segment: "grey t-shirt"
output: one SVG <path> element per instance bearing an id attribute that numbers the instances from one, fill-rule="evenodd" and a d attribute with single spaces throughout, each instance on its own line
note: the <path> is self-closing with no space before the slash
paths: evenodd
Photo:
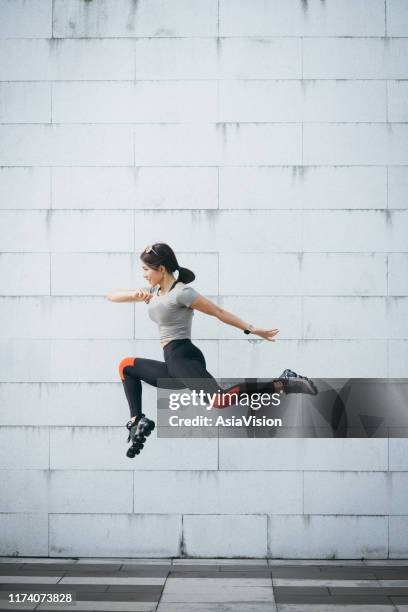
<path id="1" fill-rule="evenodd" d="M 153 291 L 153 296 L 148 305 L 148 313 L 150 318 L 159 325 L 160 343 L 162 347 L 170 341 L 176 339 L 191 339 L 191 334 L 192 318 L 195 312 L 189 307 L 199 295 L 195 289 L 179 281 L 171 291 L 162 295 L 157 295 L 159 287 L 155 287 Z"/>

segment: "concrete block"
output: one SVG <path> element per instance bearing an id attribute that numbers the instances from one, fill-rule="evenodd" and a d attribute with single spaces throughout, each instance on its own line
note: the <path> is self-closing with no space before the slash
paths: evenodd
<path id="1" fill-rule="evenodd" d="M 391 490 L 390 510 L 390 514 L 395 515 L 403 515 L 406 513 L 406 509 L 408 505 L 408 473 L 397 472 L 389 474 L 389 490 Z"/>
<path id="2" fill-rule="evenodd" d="M 43 381 L 46 377 L 50 375 L 50 341 L 14 340 L 0 340 L 1 352 L 1 363 L 2 369 L 1 382 L 18 382 Z M 26 363 L 30 363 L 30 369 L 26 368 Z"/>
<path id="3" fill-rule="evenodd" d="M 51 120 L 51 85 L 47 83 L 0 83 L 0 98 L 2 102 L 0 109 L 0 123 L 49 123 Z"/>
<path id="4" fill-rule="evenodd" d="M 0 337 L 5 338 L 43 338 L 55 339 L 62 338 L 73 339 L 90 338 L 94 339 L 113 338 L 132 338 L 134 334 L 133 317 L 133 308 L 131 304 L 125 304 L 121 311 L 121 317 L 113 316 L 111 304 L 102 298 L 50 297 L 9 297 L 0 299 Z"/>
<path id="5" fill-rule="evenodd" d="M 365 378 L 388 377 L 388 352 L 387 345 L 389 341 L 383 340 L 370 339 L 368 340 L 305 340 L 301 342 L 300 349 L 301 355 L 297 358 L 295 348 L 292 353 L 294 358 L 293 369 L 298 368 L 297 359 L 299 364 L 299 370 L 305 372 L 308 376 L 318 378 L 354 378 L 358 377 Z"/>
<path id="6" fill-rule="evenodd" d="M 57 557 L 72 556 L 135 557 L 167 557 L 178 556 L 181 537 L 181 517 L 169 515 L 143 515 L 121 514 L 112 515 L 94 514 L 73 515 L 69 514 L 53 514 L 49 516 L 50 526 L 50 554 Z"/>
<path id="7" fill-rule="evenodd" d="M 88 471 L 84 470 L 66 471 L 26 470 L 11 470 L 0 470 L 0 488 L 2 492 L 0 503 L 0 512 L 34 512 L 79 513 L 97 512 L 102 513 L 131 513 L 133 509 L 133 471 Z"/>
<path id="8" fill-rule="evenodd" d="M 221 81 L 219 85 L 220 107 L 219 120 L 227 122 L 294 122 L 298 121 L 321 122 L 342 122 L 353 121 L 374 122 L 386 120 L 386 87 L 384 82 L 374 81 L 295 81 L 271 81 L 242 80 L 238 81 Z"/>
<path id="9" fill-rule="evenodd" d="M 20 167 L 0 167 L 0 208 L 5 209 L 46 209 L 51 207 L 50 192 L 50 170 L 46 168 Z"/>
<path id="10" fill-rule="evenodd" d="M 301 259 L 301 270 L 300 289 L 304 295 L 329 295 L 374 296 L 387 294 L 387 255 L 378 253 L 305 253 Z M 299 287 L 295 290 L 299 291 Z"/>
<path id="11" fill-rule="evenodd" d="M 140 513 L 163 513 L 163 499 L 166 499 L 165 512 L 174 514 L 181 513 L 195 513 L 199 507 L 200 513 L 221 515 L 230 514 L 258 514 L 262 513 L 281 514 L 298 514 L 302 512 L 302 477 L 301 473 L 268 472 L 221 472 L 216 470 L 210 471 L 141 472 L 135 473 L 134 511 Z M 143 490 L 149 490 L 149 497 L 143 494 Z M 245 486 L 245 495 L 242 495 L 242 486 Z M 187 499 L 185 491 L 190 492 Z M 263 495 L 258 494 L 262 489 Z M 279 489 L 279 495 L 275 494 Z"/>
<path id="12" fill-rule="evenodd" d="M 218 186 L 217 168 L 195 167 L 186 168 L 171 167 L 154 168 L 145 167 L 141 168 L 53 168 L 53 208 L 98 209 L 196 209 L 217 208 Z"/>
<path id="13" fill-rule="evenodd" d="M 144 125 L 140 124 L 134 127 L 135 141 L 135 164 L 142 166 L 171 166 L 178 165 L 193 166 L 208 165 L 275 164 L 279 163 L 290 164 L 301 163 L 301 126 L 293 124 L 243 125 L 236 124 L 196 125 L 183 124 L 173 125 L 164 124 Z"/>
<path id="14" fill-rule="evenodd" d="M 387 241 L 387 249 L 390 253 L 391 251 L 400 252 L 406 252 L 408 251 L 406 238 L 408 229 L 408 209 L 402 210 L 389 211 L 386 217 L 387 229 L 386 235 Z"/>
<path id="15" fill-rule="evenodd" d="M 354 516 L 314 516 L 306 515 L 297 517 L 270 517 L 269 524 L 269 555 L 278 558 L 307 559 L 332 558 L 334 554 L 336 559 L 369 558 L 386 558 L 388 553 L 388 517 Z"/>
<path id="16" fill-rule="evenodd" d="M 134 40 L 109 40 L 105 39 L 91 40 L 85 38 L 76 40 L 60 40 L 53 37 L 45 40 L 25 39 L 0 40 L 0 57 L 8 59 L 0 63 L 0 80 L 7 81 L 27 81 L 106 80 L 112 80 L 117 81 L 134 79 Z"/>
<path id="17" fill-rule="evenodd" d="M 404 362 L 397 364 L 398 359 L 390 346 L 390 375 L 388 371 L 387 344 L 398 341 L 382 340 L 278 340 L 273 344 L 264 342 L 259 344 L 251 344 L 246 340 L 237 340 L 232 341 L 224 340 L 220 342 L 220 376 L 227 377 L 253 377 L 266 378 L 279 375 L 284 368 L 288 367 L 305 375 L 317 378 L 381 377 L 392 376 L 406 376 L 397 372 L 406 370 Z M 392 370 L 397 373 L 391 374 L 391 362 L 394 366 Z M 399 359 L 403 356 L 400 350 Z"/>
<path id="18" fill-rule="evenodd" d="M 384 26 L 384 7 L 381 0 L 376 0 L 372 3 L 368 0 L 347 1 L 336 0 L 326 6 L 319 3 L 310 3 L 303 5 L 294 1 L 276 0 L 266 3 L 261 0 L 237 2 L 233 0 L 220 0 L 220 35 L 225 36 L 371 36 L 381 36 L 385 35 Z"/>
<path id="19" fill-rule="evenodd" d="M 280 122 L 301 121 L 302 113 L 302 92 L 300 82 L 295 80 L 291 81 L 265 81 L 248 79 L 246 80 L 225 80 L 219 82 L 219 120 L 223 122 Z"/>
<path id="20" fill-rule="evenodd" d="M 49 295 L 50 291 L 50 258 L 48 254 L 38 254 L 2 253 L 0 256 L 0 275 L 2 279 L 2 285 L 0 290 L 2 295 Z"/>
<path id="21" fill-rule="evenodd" d="M 304 514 L 309 515 L 389 515 L 391 505 L 390 490 L 392 486 L 391 475 L 385 472 L 375 473 L 354 471 L 352 472 L 305 472 L 304 477 Z"/>
<path id="22" fill-rule="evenodd" d="M 45 470 L 25 469 L 2 469 L 0 472 L 0 489 L 1 493 L 0 502 L 0 513 L 8 513 L 23 512 L 44 513 L 48 512 L 48 494 L 49 472 Z M 27 452 L 27 447 L 21 451 Z"/>
<path id="23" fill-rule="evenodd" d="M 389 441 L 389 471 L 395 471 L 408 472 L 408 439 L 400 438 L 391 438 Z"/>
<path id="24" fill-rule="evenodd" d="M 210 79 L 219 78 L 223 79 L 248 78 L 254 79 L 271 78 L 281 79 L 288 78 L 301 78 L 301 40 L 294 38 L 258 39 L 232 38 L 206 39 L 193 38 L 187 39 L 172 39 L 140 39 L 136 41 L 136 76 L 137 80 L 182 79 Z"/>
<path id="25" fill-rule="evenodd" d="M 389 558 L 394 559 L 406 559 L 408 552 L 408 516 L 395 516 L 389 518 Z"/>
<path id="26" fill-rule="evenodd" d="M 322 472 L 355 470 L 359 472 L 368 472 L 383 471 L 388 469 L 388 441 L 384 439 L 342 439 L 338 438 L 328 439 L 320 438 L 310 439 L 306 438 L 300 439 L 274 439 L 262 438 L 245 440 L 228 438 L 219 438 L 219 470 L 286 470 L 317 471 Z"/>
<path id="27" fill-rule="evenodd" d="M 403 378 L 408 377 L 408 342 L 405 340 L 391 340 L 388 342 L 389 348 L 389 367 L 388 376 L 392 377 Z"/>
<path id="28" fill-rule="evenodd" d="M 51 469 L 125 470 L 212 470 L 217 470 L 217 439 L 201 438 L 182 439 L 158 438 L 152 433 L 142 452 L 133 463 L 126 455 L 127 447 L 127 432 L 124 425 L 128 418 L 127 409 L 123 407 L 122 416 L 118 413 L 118 427 L 93 427 L 67 428 L 60 427 L 51 429 Z M 148 406 L 146 413 L 149 417 L 156 421 L 154 410 L 157 406 Z"/>
<path id="29" fill-rule="evenodd" d="M 388 207 L 391 208 L 404 209 L 408 208 L 408 201 L 407 197 L 408 187 L 408 175 L 406 167 L 388 167 Z"/>
<path id="30" fill-rule="evenodd" d="M 386 7 L 387 31 L 387 36 L 403 37 L 408 36 L 408 8 L 406 2 L 403 0 L 387 0 Z"/>
<path id="31" fill-rule="evenodd" d="M 388 329 L 388 337 L 397 340 L 408 339 L 408 322 L 406 314 L 407 313 L 408 299 L 405 297 L 389 297 L 386 302 L 387 309 Z"/>
<path id="32" fill-rule="evenodd" d="M 0 5 L 1 20 L 0 25 L 0 38 L 44 38 L 52 36 L 52 0 L 32 0 L 28 3 L 24 0 L 1 0 Z"/>
<path id="33" fill-rule="evenodd" d="M 93 513 L 105 514 L 132 513 L 133 509 L 133 471 L 91 471 L 85 470 L 63 471 L 50 471 L 49 494 L 49 512 L 62 514 Z"/>
<path id="34" fill-rule="evenodd" d="M 240 38 L 220 38 L 217 46 L 219 75 L 220 79 L 302 79 L 302 51 L 300 38 Z"/>
<path id="35" fill-rule="evenodd" d="M 93 165 L 107 166 L 116 165 L 131 165 L 133 161 L 132 138 L 132 128 L 128 126 L 108 125 L 77 125 L 73 126 L 51 125 L 2 125 L 0 129 L 0 164 L 7 166 L 48 165 L 53 166 L 76 165 L 80 166 Z"/>
<path id="36" fill-rule="evenodd" d="M 303 78 L 310 79 L 406 79 L 408 72 L 408 40 L 402 38 L 398 39 L 383 38 L 327 38 L 318 37 L 303 39 Z"/>
<path id="37" fill-rule="evenodd" d="M 234 255 L 226 254 L 220 254 L 220 287 L 223 294 L 242 294 L 242 276 L 248 275 L 251 279 L 251 295 L 258 295 L 326 295 L 376 295 L 387 294 L 386 277 L 386 255 L 372 253 L 368 254 L 360 253 L 306 253 L 302 255 L 280 253 L 273 255 L 265 254 L 238 254 Z M 266 265 L 268 272 L 268 276 L 274 280 L 266 286 L 263 278 L 251 272 L 258 267 Z M 280 273 L 283 269 L 288 270 L 287 278 Z"/>
<path id="38" fill-rule="evenodd" d="M 242 558 L 251 557 L 266 557 L 266 543 L 267 523 L 266 516 L 260 515 L 247 515 L 243 516 L 233 515 L 183 515 L 183 535 L 185 555 L 196 557 L 231 557 L 238 556 Z M 207 533 L 207 538 L 202 538 L 203 532 Z"/>
<path id="39" fill-rule="evenodd" d="M 189 168 L 165 167 L 163 168 L 141 168 L 137 170 L 137 175 L 135 199 L 135 208 L 160 209 L 211 209 L 218 208 L 218 170 L 214 168 L 204 167 Z"/>
<path id="40" fill-rule="evenodd" d="M 1 363 L 2 369 L 1 382 L 117 382 L 119 378 L 118 365 L 123 358 L 130 355 L 141 355 L 155 359 L 163 360 L 163 353 L 157 341 L 117 340 L 35 340 L 7 339 L 0 342 L 1 352 L 4 356 Z M 217 343 L 213 341 L 200 341 L 198 346 L 202 349 L 206 356 L 208 369 L 217 377 L 218 373 L 218 360 Z M 30 368 L 26 368 L 25 363 L 30 363 Z"/>
<path id="41" fill-rule="evenodd" d="M 390 253 L 388 256 L 388 290 L 390 295 L 408 296 L 408 253 Z"/>
<path id="42" fill-rule="evenodd" d="M 171 82 L 126 82 L 122 83 L 108 82 L 73 82 L 55 83 L 53 87 L 53 121 L 59 123 L 139 123 L 178 122 L 217 122 L 217 83 L 213 81 Z"/>
<path id="43" fill-rule="evenodd" d="M 301 126 L 296 124 L 233 124 L 220 123 L 217 127 L 218 137 L 222 139 L 220 155 L 221 165 L 270 165 L 281 164 L 285 165 L 300 164 L 302 155 L 301 146 Z"/>
<path id="44" fill-rule="evenodd" d="M 262 252 L 264 261 L 266 252 L 296 251 L 301 249 L 301 225 L 298 221 L 298 214 L 294 211 L 253 211 L 250 217 L 250 231 L 247 231 L 248 225 L 248 211 L 208 211 L 169 211 L 142 213 L 135 213 L 135 250 L 140 251 L 145 247 L 148 236 L 152 236 L 151 242 L 159 236 L 171 236 L 172 247 L 177 252 L 218 252 L 222 258 L 222 253 L 233 253 L 236 257 L 237 243 L 245 244 L 245 253 Z M 279 223 L 279 231 L 271 233 L 268 228 Z M 234 260 L 234 268 L 237 268 L 238 260 Z M 242 270 L 239 271 L 242 285 Z M 267 238 L 261 239 L 267 231 Z M 223 292 L 227 292 L 222 283 Z M 152 227 L 156 228 L 152 235 Z M 233 226 L 235 232 L 230 232 Z M 278 255 L 273 260 L 277 261 Z M 265 289 L 261 292 L 265 295 Z"/>
<path id="45" fill-rule="evenodd" d="M 299 258 L 296 254 L 282 253 L 271 254 L 265 253 L 220 253 L 219 260 L 220 287 L 223 295 L 243 295 L 242 279 L 249 276 L 251 280 L 251 295 L 293 295 L 298 293 L 297 288 L 301 279 Z M 254 270 L 260 269 L 263 265 L 268 271 L 268 277 L 274 280 L 266 285 L 262 275 L 253 273 Z M 288 272 L 284 275 L 280 274 L 283 269 Z"/>
<path id="46" fill-rule="evenodd" d="M 133 248 L 133 231 L 132 224 L 133 218 L 132 211 L 3 211 L 0 214 L 0 223 L 4 230 L 0 243 L 2 251 L 25 251 L 84 252 L 130 252 Z"/>
<path id="47" fill-rule="evenodd" d="M 408 83 L 403 81 L 388 81 L 388 120 L 394 122 L 407 122 L 408 118 L 408 104 L 407 100 L 408 88 Z"/>
<path id="48" fill-rule="evenodd" d="M 0 430 L 0 463 L 3 469 L 49 469 L 49 433 L 47 428 L 31 426 L 24 426 L 22 427 L 2 427 Z"/>
<path id="49" fill-rule="evenodd" d="M 48 556 L 48 515 L 36 513 L 2 513 L 0 516 L 0 528 L 2 535 L 0 542 L 0 554 L 6 556 L 11 556 L 15 557 L 24 556 Z"/>
<path id="50" fill-rule="evenodd" d="M 135 41 L 136 54 L 135 58 L 135 74 L 137 80 L 185 80 L 214 79 L 218 77 L 217 60 L 217 44 L 215 39 L 195 38 L 182 39 L 160 38 L 141 38 Z"/>
<path id="51" fill-rule="evenodd" d="M 135 165 L 144 166 L 174 166 L 181 165 L 185 166 L 216 165 L 220 164 L 220 139 L 215 125 L 201 124 L 190 125 L 186 124 L 163 124 L 141 125 L 134 126 L 135 151 L 134 155 Z"/>
<path id="52" fill-rule="evenodd" d="M 318 167 L 294 166 L 293 168 L 287 167 L 222 167 L 219 171 L 219 208 L 248 209 L 358 209 L 387 208 L 387 169 L 376 167 Z M 392 170 L 403 170 L 403 168 L 392 168 Z"/>
<path id="53" fill-rule="evenodd" d="M 242 244 L 245 250 L 243 254 L 254 252 L 261 252 L 263 257 L 270 252 L 280 253 L 291 252 L 301 250 L 302 241 L 301 228 L 298 213 L 294 211 L 253 211 L 248 215 L 248 211 L 220 211 L 215 232 L 210 239 L 217 239 L 217 249 L 220 253 L 220 258 L 222 251 L 237 254 L 237 244 Z M 274 227 L 280 230 L 274 231 Z M 234 231 L 230 232 L 233 226 Z M 253 269 L 250 275 L 253 276 Z"/>
<path id="54" fill-rule="evenodd" d="M 0 214 L 0 223 L 1 233 L 0 243 L 2 251 L 13 251 L 15 252 L 27 250 L 28 252 L 37 251 L 45 251 L 49 250 L 49 241 L 48 234 L 50 213 L 41 211 L 2 211 Z"/>
<path id="55" fill-rule="evenodd" d="M 344 164 L 357 165 L 361 164 L 370 165 L 383 165 L 388 164 L 400 165 L 408 163 L 408 126 L 404 124 L 361 124 L 357 125 L 345 124 L 341 125 L 329 124 L 305 124 L 303 133 L 304 139 L 303 159 L 306 164 L 314 164 L 333 165 Z M 353 142 L 353 147 L 350 147 L 350 142 Z"/>
<path id="56" fill-rule="evenodd" d="M 109 0 L 105 2 L 102 11 L 99 5 L 86 4 L 79 0 L 72 0 L 68 4 L 62 0 L 57 0 L 54 4 L 54 17 L 53 30 L 54 36 L 62 38 L 81 37 L 115 38 L 136 36 L 143 37 L 182 37 L 217 36 L 217 0 L 178 0 L 174 2 L 167 0 L 140 0 L 136 3 L 131 0 Z"/>
<path id="57" fill-rule="evenodd" d="M 394 325 L 395 329 L 401 331 L 401 321 L 392 323 L 392 317 L 388 315 L 387 302 L 385 298 L 367 297 L 306 297 L 303 301 L 304 335 L 306 339 L 387 339 L 390 335 L 389 325 Z"/>
<path id="58" fill-rule="evenodd" d="M 68 296 L 81 295 L 100 295 L 104 297 L 111 291 L 135 288 L 143 285 L 139 272 L 137 259 L 133 254 L 101 253 L 51 253 L 51 295 L 64 295 Z M 129 303 L 122 303 L 116 305 L 126 309 L 129 307 Z"/>
<path id="59" fill-rule="evenodd" d="M 387 234 L 391 233 L 385 212 L 381 211 L 305 211 L 303 215 L 303 224 L 304 230 L 303 239 L 304 251 L 319 252 L 382 252 L 387 251 Z"/>
<path id="60" fill-rule="evenodd" d="M 90 426 L 95 424 L 95 409 L 97 405 L 98 425 L 118 425 L 125 418 L 126 406 L 122 384 L 119 380 L 117 383 L 14 383 L 0 383 L 0 401 L 2 408 L 0 415 L 0 425 L 59 426 Z M 146 394 L 148 390 L 144 388 L 144 397 L 149 403 L 153 402 Z M 151 386 L 152 393 L 151 397 L 155 398 L 156 390 Z"/>
<path id="61" fill-rule="evenodd" d="M 104 297 L 111 291 L 136 288 L 145 286 L 145 282 L 142 276 L 138 252 L 134 254 L 94 254 L 56 253 L 52 254 L 52 270 L 51 283 L 53 295 L 100 295 Z M 197 277 L 196 284 L 202 294 L 215 294 L 218 290 L 218 255 L 209 253 L 203 254 L 187 253 L 183 254 L 177 253 L 178 258 L 184 266 L 194 271 Z M 135 316 L 138 320 L 140 316 L 147 322 L 147 314 L 143 304 L 134 303 Z M 130 305 L 127 303 L 110 304 L 122 308 Z M 151 322 L 149 318 L 149 327 L 151 327 Z"/>

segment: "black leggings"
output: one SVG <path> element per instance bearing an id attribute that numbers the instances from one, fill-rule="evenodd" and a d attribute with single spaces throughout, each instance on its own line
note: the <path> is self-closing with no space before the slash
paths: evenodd
<path id="1" fill-rule="evenodd" d="M 142 381 L 158 388 L 159 379 L 167 379 L 165 388 L 178 389 L 189 388 L 198 392 L 202 390 L 207 393 L 216 394 L 220 393 L 219 401 L 214 407 L 220 408 L 234 404 L 230 396 L 223 397 L 222 393 L 235 393 L 238 398 L 240 393 L 263 392 L 275 393 L 276 389 L 274 381 L 262 382 L 244 382 L 224 390 L 206 369 L 205 357 L 199 348 L 194 345 L 189 338 L 170 341 L 164 348 L 164 362 L 150 359 L 129 357 L 125 358 L 120 362 L 119 371 L 130 410 L 131 417 L 139 417 L 142 413 Z M 188 385 L 183 381 L 188 380 Z M 193 381 L 189 379 L 200 379 Z"/>

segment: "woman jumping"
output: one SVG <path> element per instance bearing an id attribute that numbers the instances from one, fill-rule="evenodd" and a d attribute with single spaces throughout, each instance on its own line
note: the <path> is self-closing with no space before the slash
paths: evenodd
<path id="1" fill-rule="evenodd" d="M 222 408 L 236 404 L 241 393 L 264 392 L 275 393 L 302 393 L 316 395 L 317 391 L 313 381 L 288 369 L 283 372 L 279 378 L 266 382 L 243 382 L 228 389 L 221 389 L 214 377 L 207 371 L 205 358 L 200 349 L 191 342 L 192 318 L 195 310 L 217 318 L 224 323 L 231 325 L 241 330 L 246 334 L 253 334 L 273 343 L 279 329 L 265 329 L 252 326 L 209 300 L 187 285 L 195 279 L 194 273 L 188 269 L 179 266 L 176 256 L 171 247 L 164 243 L 157 243 L 146 248 L 140 256 L 145 279 L 149 284 L 149 288 L 121 292 L 109 293 L 106 298 L 115 302 L 145 302 L 148 306 L 149 317 L 159 325 L 160 342 L 164 353 L 164 362 L 144 358 L 126 357 L 119 363 L 119 372 L 129 406 L 131 419 L 126 426 L 129 431 L 128 442 L 132 443 L 126 455 L 133 458 L 143 447 L 146 438 L 155 427 L 154 421 L 146 418 L 142 411 L 142 381 L 158 388 L 160 379 L 166 379 L 166 387 L 173 389 L 189 389 L 215 394 L 214 408 Z M 177 278 L 173 274 L 178 273 Z"/>

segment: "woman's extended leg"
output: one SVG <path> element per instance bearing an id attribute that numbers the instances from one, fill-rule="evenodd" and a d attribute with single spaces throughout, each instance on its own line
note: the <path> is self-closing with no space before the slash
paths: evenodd
<path id="1" fill-rule="evenodd" d="M 168 369 L 170 375 L 185 383 L 185 387 L 198 391 L 202 390 L 215 396 L 213 408 L 224 408 L 237 404 L 240 394 L 245 393 L 249 395 L 253 393 L 276 393 L 280 392 L 291 393 L 305 393 L 313 395 L 317 392 L 313 382 L 305 377 L 301 377 L 292 372 L 290 377 L 286 376 L 267 381 L 243 381 L 229 388 L 222 388 L 207 370 L 204 356 L 200 349 L 190 342 L 182 342 L 178 345 L 174 345 L 165 355 Z"/>

